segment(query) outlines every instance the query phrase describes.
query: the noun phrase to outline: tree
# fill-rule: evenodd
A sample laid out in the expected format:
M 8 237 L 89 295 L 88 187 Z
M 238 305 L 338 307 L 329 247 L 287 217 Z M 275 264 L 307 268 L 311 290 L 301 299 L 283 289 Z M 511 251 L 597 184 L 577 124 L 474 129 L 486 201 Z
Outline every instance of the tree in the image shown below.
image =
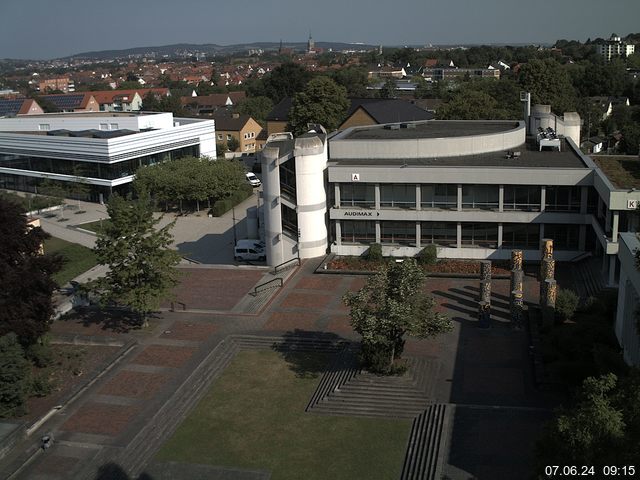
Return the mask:
M 368 74 L 366 68 L 359 66 L 350 66 L 335 71 L 332 75 L 333 80 L 338 84 L 346 88 L 348 97 L 353 98 L 370 96 L 367 89 L 368 83 Z
M 396 84 L 395 80 L 390 78 L 386 80 L 381 89 L 379 93 L 380 98 L 390 99 L 388 98 L 397 98 L 397 91 Z
M 639 151 L 640 141 L 640 125 L 637 123 L 629 123 L 623 127 L 621 132 L 623 136 L 621 143 L 621 149 L 628 155 L 637 155 Z
M 522 88 L 531 93 L 533 104 L 546 104 L 551 105 L 552 110 L 560 114 L 569 111 L 575 111 L 575 92 L 566 69 L 555 60 L 549 58 L 545 59 L 534 59 L 522 66 L 519 73 L 518 80 Z
M 15 333 L 9 333 L 0 337 L 0 417 L 11 416 L 18 416 L 25 413 L 24 405 L 27 397 L 28 389 L 29 362 L 25 359 L 23 349 L 19 342 Z
M 42 243 L 48 236 L 41 228 L 29 226 L 18 205 L 0 197 L 0 271 L 0 332 L 1 336 L 12 332 L 16 334 L 19 341 L 24 347 L 34 344 L 49 328 L 50 321 L 54 311 L 51 297 L 56 285 L 51 275 L 59 270 L 62 264 L 61 257 L 41 254 Z
M 296 136 L 306 132 L 308 123 L 317 123 L 322 125 L 329 131 L 335 130 L 343 120 L 349 106 L 345 88 L 338 85 L 328 77 L 317 77 L 310 81 L 302 92 L 295 95 L 289 115 L 289 122 L 291 130 Z
M 362 351 L 361 358 L 371 371 L 382 373 L 389 373 L 393 371 L 395 359 L 403 353 L 405 334 L 419 338 L 429 338 L 451 330 L 453 326 L 448 318 L 434 310 L 435 301 L 423 293 L 424 274 L 414 259 L 406 259 L 401 263 L 395 263 L 385 266 L 376 274 L 368 278 L 366 284 L 360 291 L 347 293 L 343 298 L 344 303 L 350 307 L 351 324 L 355 331 L 362 336 Z
M 240 142 L 239 141 L 236 137 L 232 136 L 228 139 L 226 143 L 229 151 L 232 152 L 236 152 L 240 146 Z
M 91 288 L 99 293 L 104 303 L 112 302 L 129 307 L 134 312 L 138 314 L 142 324 L 146 326 L 148 314 L 158 308 L 161 301 L 177 283 L 177 273 L 174 267 L 179 263 L 180 257 L 177 252 L 169 248 L 172 242 L 171 229 L 174 225 L 175 221 L 157 230 L 160 218 L 154 219 L 151 203 L 146 192 L 142 191 L 139 198 L 135 200 L 127 200 L 116 194 L 111 197 L 107 207 L 110 220 L 99 233 L 94 250 L 100 263 L 109 267 L 107 275 L 92 282 Z
M 40 184 L 39 188 L 40 192 L 55 200 L 59 203 L 61 207 L 60 212 L 60 218 L 64 220 L 64 210 L 66 202 L 65 198 L 67 197 L 68 191 L 66 187 L 62 182 L 48 179 L 46 179 Z
M 302 66 L 291 62 L 287 62 L 277 67 L 272 71 L 266 75 L 258 82 L 252 84 L 249 93 L 253 96 L 267 96 L 276 104 L 286 97 L 291 97 L 304 89 L 306 85 L 312 77 L 312 73 L 307 70 Z
M 473 120 L 488 119 L 495 119 L 497 115 L 497 102 L 489 95 L 483 92 L 470 90 L 466 89 L 455 94 L 451 100 L 438 108 L 437 115 L 438 119 L 452 120 L 453 119 Z
M 267 116 L 273 108 L 273 103 L 270 98 L 263 96 L 256 97 L 250 97 L 240 103 L 237 108 L 238 113 L 245 114 L 250 116 L 259 123 L 263 124 Z

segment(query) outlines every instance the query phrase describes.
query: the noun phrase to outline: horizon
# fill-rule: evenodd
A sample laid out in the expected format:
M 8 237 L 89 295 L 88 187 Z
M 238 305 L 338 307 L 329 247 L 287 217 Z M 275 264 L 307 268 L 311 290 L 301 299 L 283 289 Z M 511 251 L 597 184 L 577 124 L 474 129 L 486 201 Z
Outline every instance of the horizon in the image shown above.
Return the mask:
M 635 0 L 618 0 L 616 9 L 603 10 L 597 17 L 591 13 L 600 10 L 595 0 L 583 0 L 578 7 L 562 1 L 550 8 L 533 8 L 522 0 L 484 0 L 482 7 L 473 9 L 473 15 L 466 15 L 470 8 L 467 0 L 452 0 L 427 4 L 418 0 L 401 0 L 392 5 L 384 4 L 371 8 L 368 2 L 357 0 L 349 4 L 328 0 L 320 10 L 311 3 L 292 0 L 268 0 L 257 7 L 252 2 L 241 0 L 233 5 L 214 5 L 204 0 L 186 0 L 178 4 L 164 0 L 140 0 L 134 3 L 67 0 L 64 9 L 46 0 L 34 0 L 27 4 L 18 0 L 5 0 L 0 26 L 0 59 L 51 60 L 77 55 L 81 53 L 156 47 L 179 44 L 204 44 L 229 45 L 259 43 L 305 43 L 310 33 L 316 42 L 327 42 L 391 46 L 512 45 L 547 45 L 561 39 L 585 41 L 589 38 L 608 38 L 613 31 L 622 36 L 638 31 L 636 19 L 640 16 L 640 3 Z

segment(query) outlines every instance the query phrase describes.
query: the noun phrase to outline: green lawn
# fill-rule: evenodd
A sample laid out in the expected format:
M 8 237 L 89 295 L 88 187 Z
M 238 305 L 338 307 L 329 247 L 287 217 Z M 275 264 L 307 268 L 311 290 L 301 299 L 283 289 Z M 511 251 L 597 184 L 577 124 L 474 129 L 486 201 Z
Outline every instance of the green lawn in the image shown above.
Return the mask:
M 243 351 L 238 354 L 232 363 L 157 455 L 156 460 L 219 465 L 239 468 L 268 470 L 272 472 L 272 480 L 353 479 L 386 479 L 399 478 L 411 424 L 411 420 L 400 420 L 328 416 L 306 413 L 304 409 L 320 379 L 319 374 L 298 376 L 280 354 L 272 351 Z M 316 372 L 328 362 L 328 356 L 314 356 L 311 360 L 317 362 Z
M 57 253 L 64 257 L 66 260 L 61 270 L 52 277 L 61 287 L 72 279 L 88 270 L 97 264 L 96 256 L 92 250 L 83 246 L 69 242 L 63 240 L 55 237 L 51 237 L 44 242 L 44 249 L 46 254 L 50 254 Z
M 92 222 L 90 222 L 78 225 L 78 227 L 87 230 L 92 231 L 98 234 L 102 227 L 107 225 L 110 221 L 111 220 L 106 219 L 104 220 L 100 220 Z

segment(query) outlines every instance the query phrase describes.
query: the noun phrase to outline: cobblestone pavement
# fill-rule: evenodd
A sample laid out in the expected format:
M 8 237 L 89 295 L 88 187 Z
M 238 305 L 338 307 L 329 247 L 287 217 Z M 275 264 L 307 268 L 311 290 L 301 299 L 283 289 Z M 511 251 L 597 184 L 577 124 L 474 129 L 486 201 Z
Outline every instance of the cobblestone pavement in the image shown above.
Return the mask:
M 107 333 L 111 336 L 138 339 L 137 347 L 75 402 L 52 417 L 43 429 L 54 433 L 57 443 L 45 453 L 34 456 L 33 460 L 16 478 L 32 479 L 95 478 L 100 467 L 119 458 L 135 458 L 135 448 L 143 449 L 147 459 L 165 438 L 153 432 L 146 445 L 131 446 L 134 438 L 158 418 L 154 416 L 181 390 L 198 387 L 198 379 L 190 375 L 222 347 L 229 334 L 282 335 L 327 332 L 346 339 L 358 339 L 349 326 L 348 309 L 341 303 L 344 292 L 358 290 L 366 280 L 361 276 L 313 274 L 316 260 L 304 263 L 286 282 L 283 288 L 275 289 L 270 303 L 257 315 L 237 314 L 231 310 L 263 275 L 263 270 L 192 269 L 184 278 L 178 294 L 191 296 L 188 305 L 199 305 L 217 313 L 161 312 L 144 334 L 119 326 L 114 318 L 109 325 L 84 318 L 54 326 L 54 331 L 83 336 Z M 501 474 L 514 468 L 513 454 L 519 459 L 517 470 L 524 472 L 531 461 L 530 442 L 556 400 L 533 389 L 526 331 L 512 329 L 506 316 L 508 280 L 494 280 L 491 329 L 478 329 L 475 317 L 479 280 L 439 278 L 427 280 L 426 289 L 437 301 L 437 308 L 451 316 L 455 326 L 453 331 L 434 340 L 407 340 L 406 355 L 429 357 L 440 362 L 433 401 L 456 405 L 445 470 L 449 478 L 508 478 Z M 526 301 L 534 302 L 538 282 L 528 276 L 525 283 Z

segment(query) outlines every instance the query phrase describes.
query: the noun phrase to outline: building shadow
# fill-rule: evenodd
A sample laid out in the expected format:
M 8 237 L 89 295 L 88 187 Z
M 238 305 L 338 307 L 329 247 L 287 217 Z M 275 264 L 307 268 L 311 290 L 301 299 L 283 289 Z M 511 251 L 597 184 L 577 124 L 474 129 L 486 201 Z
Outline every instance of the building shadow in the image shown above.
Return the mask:
M 140 317 L 136 314 L 126 309 L 106 308 L 101 308 L 97 306 L 79 307 L 75 309 L 71 315 L 67 318 L 55 321 L 60 322 L 74 323 L 81 327 L 88 328 L 98 326 L 101 330 L 119 334 L 125 334 L 143 328 Z M 157 314 L 153 313 L 147 316 L 148 321 L 159 318 Z
M 94 480 L 154 480 L 154 477 L 144 472 L 136 477 L 130 477 L 121 466 L 113 462 L 109 462 L 99 467 Z
M 234 249 L 235 245 L 234 240 L 247 238 L 247 221 L 246 218 L 236 221 L 234 234 L 234 225 L 220 233 L 207 233 L 197 240 L 178 243 L 176 246 L 182 256 L 200 263 L 209 264 L 234 264 Z

